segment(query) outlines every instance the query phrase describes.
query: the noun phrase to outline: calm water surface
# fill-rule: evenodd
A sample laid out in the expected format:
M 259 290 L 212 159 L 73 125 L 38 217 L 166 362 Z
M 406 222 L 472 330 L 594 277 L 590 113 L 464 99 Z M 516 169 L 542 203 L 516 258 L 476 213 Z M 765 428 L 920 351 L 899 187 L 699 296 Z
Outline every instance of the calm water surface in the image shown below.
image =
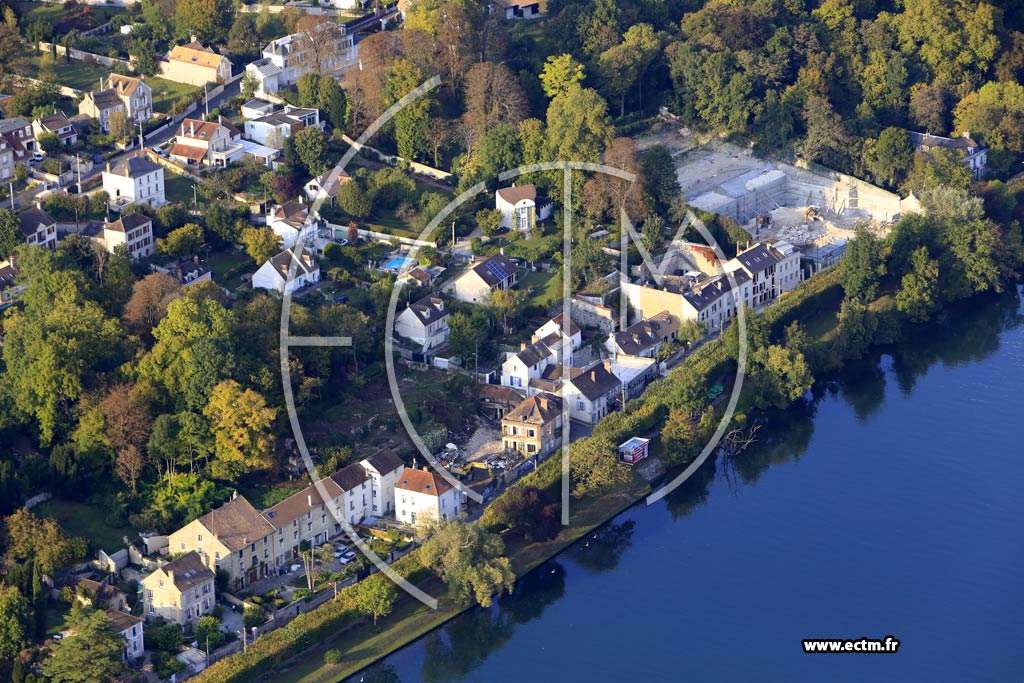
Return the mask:
M 1024 325 L 1017 294 L 979 301 L 915 332 L 913 338 L 874 357 L 847 366 L 841 375 L 818 384 L 809 402 L 773 419 L 757 445 L 731 464 L 718 462 L 660 504 L 636 507 L 529 576 L 491 610 L 475 609 L 350 680 L 402 682 L 689 681 L 1024 682 L 1024 463 L 1022 393 L 1024 386 Z M 899 654 L 803 655 L 801 638 L 880 638 L 890 634 L 903 641 Z

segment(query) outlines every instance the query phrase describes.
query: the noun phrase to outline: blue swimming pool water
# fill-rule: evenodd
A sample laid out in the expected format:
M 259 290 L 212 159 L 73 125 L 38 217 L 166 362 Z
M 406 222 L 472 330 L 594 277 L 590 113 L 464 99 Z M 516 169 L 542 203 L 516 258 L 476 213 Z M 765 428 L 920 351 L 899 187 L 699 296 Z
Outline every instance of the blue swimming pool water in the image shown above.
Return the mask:
M 415 261 L 409 257 L 392 257 L 381 266 L 383 270 L 393 270 L 397 271 L 406 268 Z

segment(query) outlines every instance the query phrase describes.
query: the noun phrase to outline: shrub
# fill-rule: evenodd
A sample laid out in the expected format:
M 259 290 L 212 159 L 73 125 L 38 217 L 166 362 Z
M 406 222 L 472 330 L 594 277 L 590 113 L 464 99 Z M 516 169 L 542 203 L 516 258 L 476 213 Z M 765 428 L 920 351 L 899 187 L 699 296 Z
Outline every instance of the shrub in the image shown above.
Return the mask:
M 338 665 L 342 660 L 342 652 L 338 649 L 329 649 L 324 654 L 324 663 L 328 665 Z

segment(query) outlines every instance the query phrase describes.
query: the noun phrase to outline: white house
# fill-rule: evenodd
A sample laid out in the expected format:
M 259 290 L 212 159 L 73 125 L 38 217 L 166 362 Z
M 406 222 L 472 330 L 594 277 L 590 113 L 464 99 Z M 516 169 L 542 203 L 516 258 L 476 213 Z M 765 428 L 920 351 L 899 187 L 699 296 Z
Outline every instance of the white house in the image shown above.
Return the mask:
M 318 109 L 302 108 L 287 106 L 283 109 L 245 122 L 245 137 L 260 144 L 277 149 L 283 149 L 286 139 L 296 132 L 308 127 L 323 128 Z
M 387 449 L 383 449 L 359 462 L 369 478 L 371 486 L 371 497 L 372 505 L 369 512 L 375 516 L 391 516 L 395 511 L 395 488 L 405 469 L 403 461 L 393 452 Z
M 277 109 L 278 105 L 268 100 L 257 98 L 252 98 L 240 106 L 240 113 L 243 119 L 256 119 L 271 113 Z
M 548 347 L 544 341 L 538 340 L 528 345 L 524 342 L 520 351 L 515 353 L 510 353 L 502 365 L 502 385 L 525 391 L 529 394 L 536 393 L 530 390 L 531 381 L 542 377 L 548 367 L 558 364 L 558 356 L 557 352 Z
M 641 321 L 608 337 L 605 343 L 606 350 L 613 354 L 655 358 L 665 343 L 676 338 L 681 321 L 666 310 Z
M 463 512 L 461 493 L 439 475 L 426 469 L 420 470 L 405 468 L 395 486 L 396 508 L 397 521 L 413 525 L 424 524 L 432 520 L 454 520 Z
M 306 183 L 303 189 L 307 200 L 312 204 L 323 190 L 327 203 L 333 207 L 338 193 L 342 185 L 352 180 L 351 176 L 342 169 L 332 183 L 329 178 L 333 170 L 312 179 Z
M 292 200 L 282 205 L 275 205 L 271 208 L 266 220 L 266 225 L 277 235 L 282 238 L 283 246 L 288 249 L 295 244 L 309 219 L 309 208 L 300 202 Z M 315 235 L 316 231 L 310 230 L 311 235 Z
M 102 174 L 103 190 L 108 193 L 112 209 L 120 210 L 129 204 L 147 204 L 155 208 L 165 204 L 164 169 L 160 166 L 142 156 L 133 156 L 122 160 L 112 167 L 108 162 L 107 168 Z
M 527 184 L 498 189 L 495 193 L 495 208 L 503 213 L 500 226 L 507 229 L 514 228 L 525 231 L 531 230 L 535 227 L 537 220 L 543 220 L 551 216 L 552 208 L 552 203 L 538 198 L 536 187 L 531 184 Z
M 55 220 L 41 208 L 33 207 L 18 215 L 21 231 L 26 243 L 30 245 L 46 247 L 52 249 L 56 249 L 58 238 Z
M 45 133 L 51 133 L 55 134 L 63 145 L 72 145 L 76 144 L 78 137 L 76 130 L 67 117 L 62 112 L 58 111 L 50 115 L 44 116 L 33 122 L 32 127 L 37 142 L 40 136 Z
M 775 301 L 784 293 L 792 290 L 800 283 L 802 276 L 800 265 L 800 252 L 787 242 L 779 241 L 774 243 L 762 242 L 752 246 L 724 264 L 724 271 L 729 272 L 743 271 L 750 279 L 752 288 L 752 306 L 758 309 Z
M 252 285 L 253 289 L 275 290 L 282 294 L 289 293 L 320 281 L 320 268 L 308 251 L 303 251 L 299 256 L 289 247 L 265 262 L 252 276 Z M 295 265 L 295 273 L 289 274 L 293 261 Z
M 111 621 L 111 629 L 124 638 L 124 652 L 123 659 L 127 661 L 136 659 L 144 656 L 144 638 L 143 619 L 125 612 L 113 609 L 104 610 Z
M 130 257 L 136 259 L 151 256 L 155 251 L 155 244 L 152 219 L 140 213 L 134 212 L 125 215 L 113 222 L 104 223 L 102 241 L 107 251 L 113 253 L 117 246 L 124 245 Z
M 180 124 L 176 132 L 175 143 L 168 153 L 171 159 L 186 165 L 201 165 L 211 167 L 223 167 L 241 159 L 245 150 L 233 133 L 233 127 L 217 122 L 186 118 Z
M 410 305 L 395 318 L 395 334 L 411 341 L 421 346 L 424 352 L 428 352 L 443 344 L 447 341 L 449 334 L 447 319 L 449 312 L 443 300 L 433 296 L 428 296 Z
M 619 379 L 607 369 L 603 363 L 598 363 L 585 370 L 574 369 L 571 378 L 562 388 L 562 397 L 568 404 L 571 419 L 588 424 L 594 424 L 612 411 L 612 403 L 618 396 L 621 384 Z
M 506 19 L 511 20 L 516 20 L 536 18 L 541 16 L 539 0 L 504 0 L 504 14 Z
M 917 152 L 928 152 L 933 149 L 938 148 L 952 149 L 963 154 L 963 162 L 970 170 L 975 180 L 979 180 L 984 177 L 987 169 L 987 148 L 979 143 L 972 139 L 970 131 L 964 131 L 959 138 L 951 138 L 923 133 L 908 131 L 908 134 Z
M 451 286 L 450 291 L 457 300 L 467 303 L 481 304 L 486 303 L 492 292 L 511 288 L 518 280 L 518 268 L 509 258 L 499 253 L 478 262 L 457 278 Z
M 557 362 L 569 365 L 573 365 L 573 354 L 582 347 L 582 336 L 581 329 L 570 319 L 568 325 L 568 333 L 563 329 L 564 319 L 564 313 L 560 313 L 542 325 L 533 333 L 531 341 L 542 341 L 556 354 Z
M 336 23 L 322 23 L 316 27 L 317 35 L 311 36 L 305 33 L 296 33 L 273 40 L 264 47 L 261 59 L 248 65 L 245 70 L 257 81 L 256 94 L 262 97 L 274 93 L 279 89 L 293 85 L 305 74 L 316 71 L 323 75 L 339 75 L 348 68 L 357 64 L 358 47 L 353 36 L 348 34 L 344 26 Z M 317 43 L 333 42 L 332 48 L 316 47 Z

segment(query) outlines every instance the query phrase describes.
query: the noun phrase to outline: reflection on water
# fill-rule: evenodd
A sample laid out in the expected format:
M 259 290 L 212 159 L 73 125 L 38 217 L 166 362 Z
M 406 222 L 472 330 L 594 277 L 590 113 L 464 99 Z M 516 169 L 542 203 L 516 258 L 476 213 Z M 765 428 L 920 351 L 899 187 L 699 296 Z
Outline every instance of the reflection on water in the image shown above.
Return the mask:
M 609 523 L 592 532 L 574 545 L 567 552 L 568 556 L 578 565 L 594 573 L 605 572 L 616 568 L 623 553 L 630 545 L 635 525 L 635 521 L 630 520 L 620 523 Z

